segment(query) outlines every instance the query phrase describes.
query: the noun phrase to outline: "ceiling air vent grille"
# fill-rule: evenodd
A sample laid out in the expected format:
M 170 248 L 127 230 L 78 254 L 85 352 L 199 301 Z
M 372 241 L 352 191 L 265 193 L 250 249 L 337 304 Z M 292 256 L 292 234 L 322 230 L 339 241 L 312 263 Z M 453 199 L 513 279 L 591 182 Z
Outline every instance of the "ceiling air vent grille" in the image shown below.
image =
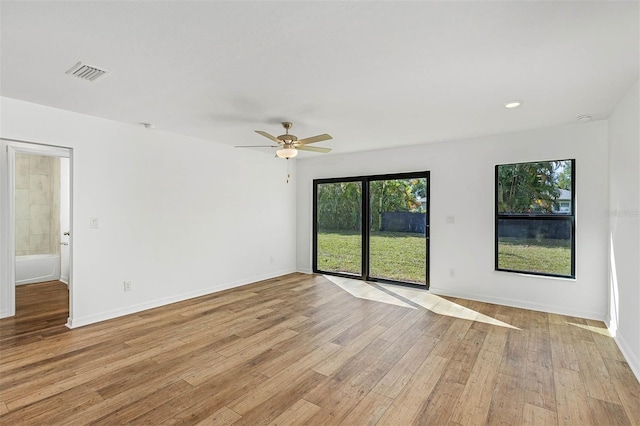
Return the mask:
M 109 72 L 95 67 L 84 64 L 82 62 L 78 62 L 78 63 L 65 72 L 70 75 L 75 76 L 84 80 L 94 81 Z

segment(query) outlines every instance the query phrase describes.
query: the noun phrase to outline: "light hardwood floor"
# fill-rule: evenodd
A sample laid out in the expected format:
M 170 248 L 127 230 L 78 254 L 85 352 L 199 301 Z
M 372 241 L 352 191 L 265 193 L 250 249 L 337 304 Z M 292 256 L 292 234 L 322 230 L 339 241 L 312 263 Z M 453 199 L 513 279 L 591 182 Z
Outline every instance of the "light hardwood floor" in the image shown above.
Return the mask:
M 372 285 L 351 294 L 320 275 L 294 274 L 72 330 L 66 329 L 66 287 L 56 282 L 26 287 L 17 294 L 19 317 L 0 320 L 0 424 L 203 424 L 286 425 L 293 424 L 400 425 L 419 424 L 442 425 L 498 424 L 565 425 L 640 425 L 640 385 L 601 322 L 450 298 L 440 298 L 423 292 Z

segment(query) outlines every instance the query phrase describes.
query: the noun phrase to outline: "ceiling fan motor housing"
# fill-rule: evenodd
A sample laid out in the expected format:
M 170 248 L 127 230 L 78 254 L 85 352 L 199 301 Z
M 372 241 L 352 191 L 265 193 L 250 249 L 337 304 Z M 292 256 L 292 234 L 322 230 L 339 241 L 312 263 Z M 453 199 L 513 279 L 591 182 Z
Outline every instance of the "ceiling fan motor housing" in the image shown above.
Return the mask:
M 298 140 L 299 139 L 295 136 L 287 133 L 288 134 L 282 135 L 280 135 L 276 138 L 287 144 L 289 144 L 294 142 Z

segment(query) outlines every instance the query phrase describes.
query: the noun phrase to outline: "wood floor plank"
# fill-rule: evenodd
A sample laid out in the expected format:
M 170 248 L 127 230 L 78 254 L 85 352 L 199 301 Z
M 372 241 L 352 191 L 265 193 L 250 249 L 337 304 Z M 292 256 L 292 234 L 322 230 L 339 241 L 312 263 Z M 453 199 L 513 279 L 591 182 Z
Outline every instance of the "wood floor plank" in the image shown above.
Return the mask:
M 620 400 L 617 392 L 613 385 L 605 364 L 594 342 L 586 341 L 582 340 L 576 343 L 576 353 L 579 358 L 580 372 L 581 378 L 585 385 L 588 396 L 616 404 L 620 404 Z
M 333 374 L 336 371 L 345 363 L 370 343 L 372 339 L 376 338 L 386 330 L 386 328 L 379 325 L 376 325 L 349 342 L 345 342 L 345 346 L 314 368 L 315 371 L 326 376 Z
M 357 404 L 343 420 L 341 424 L 350 425 L 354 425 L 373 426 L 377 424 L 384 413 L 392 404 L 393 400 L 389 398 L 372 391 L 371 391 Z
M 553 314 L 549 315 L 550 321 L 549 325 L 550 335 L 550 340 L 553 360 L 555 369 L 570 369 L 576 371 L 580 369 L 573 339 L 571 333 L 569 332 L 567 322 L 563 320 L 561 316 Z
M 421 424 L 434 425 L 444 425 L 448 424 L 456 404 L 464 390 L 464 385 L 454 380 L 448 379 L 443 375 L 436 385 L 433 391 L 429 396 L 416 417 L 416 421 Z
M 88 408 L 105 400 L 95 391 L 90 389 L 86 386 L 82 385 L 68 390 L 44 400 L 38 404 L 32 404 L 13 411 L 2 418 L 2 424 L 61 424 L 74 415 L 74 414 L 82 412 Z
M 226 374 L 220 375 L 209 381 L 193 388 L 192 390 L 167 401 L 162 405 L 150 411 L 140 414 L 131 420 L 132 424 L 148 425 L 165 424 L 195 424 L 206 419 L 232 401 L 243 395 L 249 394 L 268 378 L 254 372 L 250 374 L 239 374 L 239 370 L 233 370 Z
M 554 425 L 625 424 L 640 426 L 640 385 L 602 322 L 459 299 L 432 296 L 419 291 L 398 291 L 410 307 L 357 298 L 323 276 L 295 273 L 71 330 L 65 327 L 68 299 L 66 286 L 56 282 L 18 288 L 16 303 L 23 307 L 15 318 L 0 319 L 0 424 L 74 425 L 95 424 L 235 424 L 394 425 L 427 424 L 460 425 L 483 424 L 550 424 Z M 352 285 L 379 291 L 379 286 L 358 281 Z M 422 307 L 427 300 L 437 304 L 429 309 Z
M 451 416 L 451 421 L 457 424 L 466 425 L 484 424 L 488 414 L 502 358 L 502 355 L 489 350 L 481 350 L 464 389 L 459 398 Z
M 455 346 L 455 352 L 449 358 L 450 360 L 443 378 L 448 381 L 454 381 L 465 386 L 467 382 L 487 333 L 469 328 L 463 339 Z
M 212 414 L 208 417 L 197 423 L 197 425 L 205 426 L 225 426 L 230 425 L 234 423 L 239 420 L 242 416 L 227 407 L 223 407 Z
M 393 426 L 401 424 L 412 424 L 421 412 L 424 404 L 440 379 L 446 367 L 448 360 L 440 356 L 434 355 L 430 355 L 421 365 L 414 376 L 400 394 L 386 411 L 377 424 L 381 426 L 388 425 Z
M 274 376 L 258 387 L 249 395 L 243 396 L 229 405 L 235 411 L 242 415 L 269 399 L 274 393 L 288 385 L 291 379 L 303 374 L 306 371 L 311 371 L 316 365 L 332 355 L 342 349 L 339 345 L 329 342 L 320 348 L 294 363 L 278 374 Z
M 375 392 L 393 399 L 395 399 L 407 384 L 419 367 L 440 342 L 439 338 L 434 337 L 434 335 L 444 335 L 450 324 L 449 317 L 442 316 L 434 321 L 429 321 L 430 326 L 425 333 L 416 340 L 411 348 L 402 356 L 385 376 L 380 381 L 374 389 Z M 434 333 L 434 330 L 442 328 L 441 333 Z
M 533 426 L 550 426 L 557 425 L 557 413 L 535 405 L 525 403 L 523 411 L 523 418 L 522 425 Z
M 380 381 L 373 390 L 378 393 L 393 399 L 397 397 L 415 374 L 419 367 L 430 354 L 439 341 L 426 336 L 421 336 L 415 343 L 409 351 L 407 351 Z
M 310 420 L 311 424 L 335 424 L 341 422 L 349 413 L 371 390 L 378 382 L 386 370 L 370 370 L 369 366 L 379 359 L 378 355 L 392 344 L 388 341 L 378 338 L 344 364 L 333 374 L 311 391 L 305 395 L 305 399 L 323 408 Z
M 581 379 L 580 373 L 571 369 L 560 368 L 554 370 L 554 379 L 557 403 L 558 424 L 563 425 L 596 425 L 592 418 L 585 387 Z
M 496 381 L 487 418 L 487 424 L 496 425 L 500 425 L 521 424 L 523 420 L 524 400 L 524 389 L 523 382 L 521 378 L 499 372 Z
M 288 382 L 286 387 L 282 387 L 274 392 L 272 392 L 268 398 L 258 405 L 242 413 L 242 418 L 233 424 L 239 425 L 256 426 L 268 424 L 284 413 L 287 409 L 293 405 L 308 392 L 322 382 L 326 377 L 312 370 L 306 370 L 304 373 Z
M 617 359 L 612 359 L 604 358 L 605 365 L 627 415 L 633 425 L 640 426 L 640 383 L 632 376 L 628 374 L 629 368 L 628 364 L 624 361 L 620 361 Z
M 624 426 L 633 424 L 627 416 L 624 409 L 621 405 L 598 399 L 589 397 L 588 400 L 591 411 L 591 414 L 595 424 L 600 425 L 617 425 Z
M 273 420 L 269 425 L 272 426 L 280 426 L 298 424 L 306 424 L 311 417 L 318 412 L 321 408 L 316 405 L 309 402 L 304 399 L 300 399 L 293 405 Z
M 167 386 L 156 390 L 149 395 L 139 399 L 123 403 L 116 411 L 111 411 L 99 418 L 92 421 L 98 424 L 121 424 L 126 422 L 132 418 L 155 409 L 174 397 L 184 392 L 192 390 L 192 386 L 181 380 L 169 383 Z

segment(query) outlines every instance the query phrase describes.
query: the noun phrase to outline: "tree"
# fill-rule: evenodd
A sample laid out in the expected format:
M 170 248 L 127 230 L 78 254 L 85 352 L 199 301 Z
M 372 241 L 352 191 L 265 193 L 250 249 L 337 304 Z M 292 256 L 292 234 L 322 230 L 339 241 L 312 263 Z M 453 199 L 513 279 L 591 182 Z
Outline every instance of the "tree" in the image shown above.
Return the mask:
M 390 180 L 379 180 L 370 182 L 371 224 L 371 230 L 380 230 L 382 222 L 382 213 L 391 211 L 396 212 L 408 212 L 416 209 L 418 205 L 413 183 L 419 179 L 412 180 L 402 179 L 392 179 Z
M 354 182 L 342 182 L 319 184 L 317 191 L 318 226 L 321 231 L 343 230 L 348 231 L 360 231 L 361 224 L 362 182 L 356 181 Z M 369 186 L 370 196 L 370 208 L 371 230 L 380 230 L 382 213 L 391 211 L 402 212 L 424 212 L 425 208 L 418 200 L 426 197 L 426 178 L 418 179 L 395 179 L 371 181 Z
M 498 208 L 501 213 L 532 213 L 537 212 L 550 213 L 559 195 L 556 171 L 559 162 L 532 162 L 526 163 L 503 165 L 498 166 Z
M 318 211 L 318 226 L 321 231 L 336 230 L 351 230 L 356 231 L 361 229 L 361 182 L 339 182 L 318 185 L 317 205 Z
M 561 169 L 558 176 L 557 188 L 571 191 L 572 161 L 562 161 L 560 167 Z

